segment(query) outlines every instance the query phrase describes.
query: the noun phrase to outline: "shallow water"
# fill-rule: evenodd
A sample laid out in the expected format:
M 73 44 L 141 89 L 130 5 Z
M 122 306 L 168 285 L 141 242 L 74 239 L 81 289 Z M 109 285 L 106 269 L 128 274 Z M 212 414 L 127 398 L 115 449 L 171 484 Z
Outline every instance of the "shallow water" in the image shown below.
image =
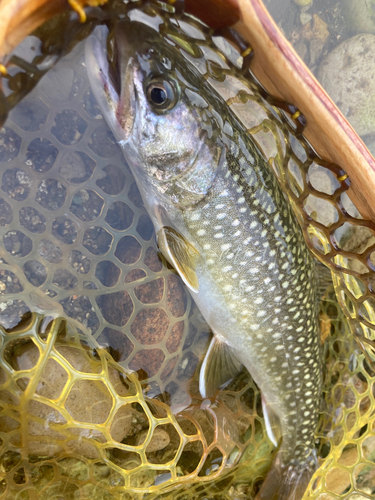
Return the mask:
M 197 369 L 211 335 L 178 277 L 159 258 L 149 220 L 118 147 L 106 127 L 88 86 L 81 50 L 79 46 L 63 60 L 12 113 L 2 134 L 1 152 L 2 184 L 1 224 L 2 252 L 1 304 L 3 373 L 1 390 L 3 405 L 2 489 L 6 498 L 15 498 L 27 480 L 31 486 L 31 498 L 48 498 L 64 489 L 68 498 L 77 498 L 79 489 L 82 498 L 138 498 L 153 496 L 152 490 L 185 481 L 189 484 L 179 493 L 170 493 L 170 498 L 251 498 L 258 478 L 264 474 L 272 458 L 272 446 L 265 433 L 258 390 L 244 372 L 212 405 L 202 402 L 197 390 Z M 375 447 L 369 417 L 373 404 L 373 372 L 365 363 L 331 292 L 321 309 L 326 313 L 325 352 L 326 368 L 324 396 L 316 446 L 323 465 L 312 498 L 326 492 L 344 493 L 351 485 L 349 471 L 339 485 L 330 465 L 330 451 L 350 468 L 361 462 L 353 476 L 358 475 L 352 489 L 371 496 L 375 487 L 371 465 Z M 303 168 L 307 155 L 275 112 L 269 111 L 281 130 L 256 126 L 268 120 L 266 104 L 256 98 L 232 103 L 234 111 L 241 115 L 282 178 L 281 161 L 293 152 L 288 180 L 296 196 L 300 196 L 307 170 L 317 189 L 337 184 L 336 175 L 313 162 Z M 329 227 L 336 212 L 327 213 L 326 204 L 317 205 L 309 194 L 304 211 Z M 68 327 L 34 315 L 17 328 L 12 329 L 28 309 L 45 317 L 67 317 Z M 140 383 L 119 375 L 123 367 L 137 370 Z M 132 426 L 121 425 L 122 435 L 115 434 L 116 422 L 132 418 Z M 292 146 L 287 153 L 282 146 L 282 134 L 287 134 Z M 81 437 L 62 426 L 64 417 L 70 427 L 80 428 Z M 50 426 L 49 442 L 56 448 L 45 450 L 45 431 Z M 285 23 L 296 9 L 289 1 L 290 10 L 282 11 Z M 319 249 L 325 242 L 316 232 L 312 237 Z M 223 82 L 213 80 L 213 85 L 222 91 L 229 90 Z M 50 384 L 53 371 L 63 380 Z M 234 98 L 238 90 L 232 81 L 229 91 Z M 50 351 L 56 364 L 48 365 Z M 108 347 L 112 358 L 99 347 Z M 26 381 L 34 379 L 34 390 Z M 157 398 L 151 409 L 149 398 Z M 107 365 L 113 368 L 112 381 Z M 218 477 L 224 481 L 208 481 Z
M 362 138 L 372 154 L 375 155 L 375 127 L 372 119 L 375 107 L 375 90 L 372 84 L 375 68 L 372 58 L 375 31 L 374 12 L 375 5 L 372 0 L 361 0 L 357 2 L 346 0 L 314 0 L 306 5 L 299 5 L 293 0 L 266 0 L 265 4 L 288 40 L 290 41 L 297 52 L 327 91 L 357 132 Z M 324 73 L 324 65 L 329 54 L 330 63 L 329 70 Z M 337 54 L 336 47 L 341 55 L 336 55 L 336 61 L 332 60 L 332 54 Z M 364 45 L 357 39 L 363 34 Z M 342 44 L 347 41 L 346 49 Z M 358 61 L 351 61 L 351 57 Z

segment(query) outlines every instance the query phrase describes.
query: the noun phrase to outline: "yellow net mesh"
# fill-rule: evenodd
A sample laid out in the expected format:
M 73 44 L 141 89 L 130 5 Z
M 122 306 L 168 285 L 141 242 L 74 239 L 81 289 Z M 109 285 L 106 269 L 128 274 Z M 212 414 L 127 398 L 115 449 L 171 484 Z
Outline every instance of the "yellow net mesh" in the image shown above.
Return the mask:
M 7 493 L 7 498 L 18 498 L 18 492 L 29 486 L 31 498 L 52 498 L 54 490 L 59 496 L 64 490 L 64 498 L 75 498 L 81 484 L 83 497 L 105 498 L 110 493 L 123 499 L 125 491 L 139 492 L 158 490 L 158 483 L 173 483 L 193 480 L 198 474 L 205 476 L 209 474 L 202 466 L 207 454 L 211 454 L 213 461 L 219 466 L 220 449 L 216 448 L 218 440 L 213 431 L 216 414 L 213 408 L 193 410 L 183 417 L 175 417 L 166 404 L 144 397 L 144 390 L 136 374 L 127 375 L 105 350 L 94 350 L 82 345 L 75 332 L 70 330 L 65 321 L 60 319 L 52 320 L 34 313 L 13 330 L 1 333 L 1 399 L 3 407 L 1 419 L 1 435 L 3 448 L 1 458 L 2 487 Z
M 1 199 L 0 204 L 0 236 L 2 240 L 0 272 L 1 371 L 0 458 L 0 499 L 122 499 L 161 498 L 230 500 L 253 497 L 271 463 L 275 451 L 265 432 L 259 390 L 244 372 L 212 401 L 202 401 L 198 392 L 197 373 L 211 334 L 178 277 L 158 257 L 150 222 L 121 152 L 108 130 L 88 86 L 81 46 L 77 47 L 40 81 L 39 86 L 14 108 L 0 134 Z M 375 491 L 374 380 L 372 343 L 375 314 L 373 307 L 374 223 L 362 220 L 347 194 L 349 181 L 340 168 L 320 160 L 301 136 L 304 119 L 294 107 L 273 101 L 251 78 L 251 50 L 240 42 L 237 48 L 185 15 L 172 16 L 147 2 L 136 19 L 160 26 L 160 31 L 223 97 L 244 122 L 280 180 L 295 209 L 311 250 L 332 269 L 335 289 L 327 289 L 321 308 L 325 376 L 320 420 L 315 441 L 321 464 L 305 497 L 322 500 L 337 498 L 371 498 Z M 19 68 L 10 66 L 3 86 L 8 103 L 17 102 L 17 92 L 25 93 Z M 126 12 L 129 7 L 112 1 L 105 12 L 110 17 Z M 23 67 L 24 75 L 36 61 L 32 58 Z M 88 21 L 93 25 L 98 22 L 94 8 Z M 138 374 L 128 374 L 123 368 L 130 368 Z M 366 353 L 359 349 L 353 333 Z

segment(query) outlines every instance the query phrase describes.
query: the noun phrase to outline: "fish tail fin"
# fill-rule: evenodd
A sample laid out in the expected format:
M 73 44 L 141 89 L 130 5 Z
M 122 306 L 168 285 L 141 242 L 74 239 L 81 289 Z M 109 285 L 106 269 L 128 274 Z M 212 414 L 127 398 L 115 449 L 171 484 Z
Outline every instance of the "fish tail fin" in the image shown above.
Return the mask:
M 302 500 L 312 476 L 316 469 L 316 460 L 312 456 L 310 460 L 303 463 L 298 463 L 298 461 L 293 461 L 287 464 L 282 463 L 277 456 L 260 489 L 255 500 Z

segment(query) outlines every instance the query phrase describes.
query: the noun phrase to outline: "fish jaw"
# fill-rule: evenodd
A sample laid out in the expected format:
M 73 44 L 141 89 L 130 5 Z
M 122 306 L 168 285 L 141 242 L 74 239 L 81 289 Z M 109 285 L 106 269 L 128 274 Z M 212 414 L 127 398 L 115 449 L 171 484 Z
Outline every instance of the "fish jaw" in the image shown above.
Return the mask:
M 104 26 L 97 26 L 87 40 L 85 46 L 85 60 L 89 79 L 92 90 L 105 119 L 116 139 L 123 148 L 131 136 L 136 113 L 136 106 L 135 91 L 132 85 L 128 85 L 129 78 L 131 82 L 132 77 L 129 71 L 124 72 L 127 75 L 124 87 L 127 91 L 122 91 L 120 96 L 113 80 L 110 75 L 107 54 L 106 42 L 108 34 L 108 29 Z M 127 61 L 130 66 L 132 61 Z

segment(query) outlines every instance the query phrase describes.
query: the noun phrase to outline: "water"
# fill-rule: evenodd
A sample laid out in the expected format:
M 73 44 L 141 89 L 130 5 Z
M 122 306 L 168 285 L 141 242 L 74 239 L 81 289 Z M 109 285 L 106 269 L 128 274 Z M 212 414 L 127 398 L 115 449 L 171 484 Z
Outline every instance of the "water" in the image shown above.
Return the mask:
M 182 483 L 182 489 L 168 494 L 170 498 L 251 498 L 270 464 L 273 448 L 265 433 L 258 389 L 244 372 L 212 404 L 201 400 L 197 388 L 197 372 L 211 335 L 176 275 L 159 259 L 148 219 L 117 145 L 108 133 L 88 86 L 80 47 L 68 56 L 9 117 L 1 146 L 1 237 L 3 241 L 1 272 L 2 365 L 1 380 L 2 491 L 6 498 L 27 498 L 27 487 L 33 498 L 50 498 L 64 491 L 64 499 L 83 498 L 153 498 L 163 488 Z M 310 498 L 318 498 L 321 493 L 352 491 L 371 496 L 375 488 L 373 477 L 374 443 L 372 421 L 374 373 L 355 344 L 331 289 L 322 305 L 322 328 L 325 341 L 325 386 L 316 444 L 322 466 Z M 314 162 L 306 163 L 306 152 L 277 113 L 248 89 L 251 100 L 233 102 L 233 109 L 244 118 L 287 189 L 291 189 L 305 210 L 300 212 L 302 220 L 308 214 L 313 220 L 308 229 L 313 247 L 324 255 L 325 234 L 314 228 L 314 219 L 328 227 L 336 220 L 322 201 L 320 205 L 312 198 L 328 192 L 329 206 L 340 213 L 333 195 L 339 185 L 336 174 Z M 274 13 L 288 37 L 300 27 L 300 9 L 288 1 L 287 8 Z M 343 248 L 361 252 L 369 246 L 353 232 Z M 363 281 L 342 273 L 351 291 L 363 296 Z M 372 322 L 371 297 L 363 300 L 367 322 Z M 129 366 L 138 371 L 137 377 L 124 375 L 122 371 Z M 306 182 L 306 175 L 315 180 L 313 196 Z M 231 83 L 232 98 L 243 87 Z M 270 116 L 277 129 L 266 127 Z M 121 422 L 121 434 L 116 433 L 116 423 Z M 283 147 L 283 136 L 287 137 L 287 148 Z M 51 383 L 53 373 L 60 381 Z M 226 88 L 219 80 L 216 88 Z M 360 464 L 352 474 L 352 464 Z M 325 7 L 332 10 L 337 1 Z M 61 324 L 61 316 L 69 321 Z

